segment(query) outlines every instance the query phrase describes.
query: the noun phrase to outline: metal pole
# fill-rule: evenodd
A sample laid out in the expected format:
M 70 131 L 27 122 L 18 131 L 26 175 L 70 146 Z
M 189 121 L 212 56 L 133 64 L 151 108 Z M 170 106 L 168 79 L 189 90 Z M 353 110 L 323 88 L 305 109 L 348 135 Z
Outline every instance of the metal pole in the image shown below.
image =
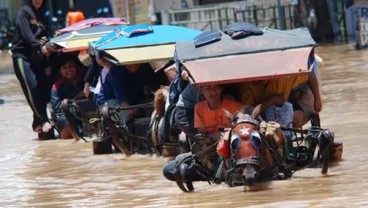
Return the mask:
M 346 14 L 344 8 L 345 10 L 345 3 L 344 1 L 340 1 L 341 5 L 341 11 L 342 17 L 341 17 L 343 25 L 344 40 L 347 44 L 348 42 L 347 26 L 346 21 Z
M 283 9 L 281 4 L 281 0 L 277 0 L 278 10 L 278 16 L 280 28 L 281 29 L 283 30 L 287 28 L 285 26 L 285 20 L 284 22 L 285 17 Z
M 74 0 L 69 0 L 69 8 L 74 8 Z
M 129 0 L 125 0 L 126 4 L 126 20 L 130 25 L 130 17 L 129 4 Z
M 48 4 L 48 9 L 50 13 L 50 17 L 54 17 L 54 2 L 53 1 L 49 1 Z

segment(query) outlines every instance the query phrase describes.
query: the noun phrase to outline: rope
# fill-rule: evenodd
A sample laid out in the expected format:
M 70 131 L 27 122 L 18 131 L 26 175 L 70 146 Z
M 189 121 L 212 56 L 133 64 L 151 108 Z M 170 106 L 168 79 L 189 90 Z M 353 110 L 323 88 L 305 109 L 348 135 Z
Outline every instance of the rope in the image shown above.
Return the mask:
M 122 111 L 123 110 L 127 110 L 141 108 L 148 108 L 153 106 L 153 102 L 148 102 L 150 103 L 146 103 L 134 105 L 128 106 L 120 107 L 116 109 L 114 109 L 118 112 Z
M 89 123 L 92 124 L 96 123 L 97 122 L 103 120 L 100 118 L 91 118 L 90 120 L 89 118 Z

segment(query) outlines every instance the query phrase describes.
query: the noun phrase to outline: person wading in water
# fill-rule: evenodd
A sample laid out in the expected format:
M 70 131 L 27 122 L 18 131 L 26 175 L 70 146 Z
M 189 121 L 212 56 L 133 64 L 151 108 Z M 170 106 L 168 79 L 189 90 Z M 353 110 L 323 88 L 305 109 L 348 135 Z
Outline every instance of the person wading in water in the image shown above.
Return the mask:
M 16 29 L 13 41 L 13 48 L 11 49 L 14 69 L 16 75 L 20 83 L 22 90 L 33 113 L 33 120 L 32 127 L 35 132 L 39 133 L 39 139 L 50 139 L 51 135 L 47 135 L 47 133 L 52 133 L 52 127 L 47 116 L 46 109 L 46 104 L 49 102 L 51 86 L 50 77 L 51 72 L 46 72 L 47 64 L 45 56 L 49 56 L 50 52 L 44 45 L 47 41 L 46 37 L 47 33 L 46 19 L 44 15 L 44 9 L 46 5 L 46 0 L 26 0 L 24 6 L 17 11 L 15 19 L 15 25 Z

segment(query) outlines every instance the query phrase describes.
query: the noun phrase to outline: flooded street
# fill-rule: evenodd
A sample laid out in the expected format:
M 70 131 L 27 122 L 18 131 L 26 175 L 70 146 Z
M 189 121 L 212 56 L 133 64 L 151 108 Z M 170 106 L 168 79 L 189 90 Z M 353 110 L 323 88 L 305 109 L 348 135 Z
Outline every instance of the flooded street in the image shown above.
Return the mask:
M 76 142 L 69 140 L 38 141 L 30 126 L 32 114 L 22 94 L 17 80 L 11 69 L 11 61 L 6 52 L 0 52 L 0 98 L 6 101 L 0 107 L 0 147 L 0 207 L 151 207 L 344 207 L 368 207 L 368 177 L 367 147 L 368 101 L 368 50 L 356 51 L 352 45 L 321 45 L 317 51 L 324 60 L 324 68 L 320 70 L 322 80 L 323 108 L 321 115 L 321 126 L 335 131 L 335 140 L 344 142 L 343 161 L 330 168 L 328 176 L 322 177 L 319 169 L 307 169 L 297 172 L 292 179 L 284 181 L 274 181 L 270 189 L 254 192 L 244 192 L 242 187 L 229 188 L 225 185 L 210 185 L 205 182 L 194 183 L 195 189 L 194 193 L 185 194 L 172 182 L 167 181 L 162 175 L 162 168 L 168 159 L 151 156 L 136 155 L 126 158 L 123 154 L 101 155 L 92 155 L 92 143 Z

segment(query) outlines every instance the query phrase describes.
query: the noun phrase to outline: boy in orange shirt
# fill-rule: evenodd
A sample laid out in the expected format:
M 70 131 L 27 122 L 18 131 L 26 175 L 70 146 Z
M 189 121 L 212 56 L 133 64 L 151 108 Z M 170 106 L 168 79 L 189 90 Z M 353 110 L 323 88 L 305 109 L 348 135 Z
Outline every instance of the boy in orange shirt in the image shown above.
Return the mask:
M 200 89 L 206 100 L 200 102 L 195 105 L 195 109 L 194 111 L 195 115 L 194 122 L 194 127 L 198 129 L 198 133 L 207 134 L 213 139 L 218 140 L 221 133 L 218 129 L 231 127 L 231 122 L 225 115 L 224 110 L 228 111 L 232 114 L 242 109 L 243 105 L 228 97 L 222 96 L 222 92 L 223 88 L 219 85 L 209 85 L 201 87 Z
M 204 95 L 205 99 L 195 105 L 194 110 L 194 126 L 198 131 L 198 133 L 205 134 L 209 135 L 212 139 L 212 140 L 216 140 L 220 139 L 221 132 L 218 130 L 221 128 L 226 128 L 231 127 L 231 122 L 225 115 L 224 109 L 228 111 L 232 114 L 242 109 L 243 105 L 237 102 L 226 96 L 222 96 L 222 92 L 223 88 L 219 85 L 208 85 L 200 87 L 200 92 Z M 164 167 L 163 174 L 167 180 L 175 181 L 175 174 L 176 160 L 172 160 Z M 190 174 L 191 179 L 194 181 L 199 181 L 203 180 L 203 176 L 201 176 L 197 171 L 193 171 Z

